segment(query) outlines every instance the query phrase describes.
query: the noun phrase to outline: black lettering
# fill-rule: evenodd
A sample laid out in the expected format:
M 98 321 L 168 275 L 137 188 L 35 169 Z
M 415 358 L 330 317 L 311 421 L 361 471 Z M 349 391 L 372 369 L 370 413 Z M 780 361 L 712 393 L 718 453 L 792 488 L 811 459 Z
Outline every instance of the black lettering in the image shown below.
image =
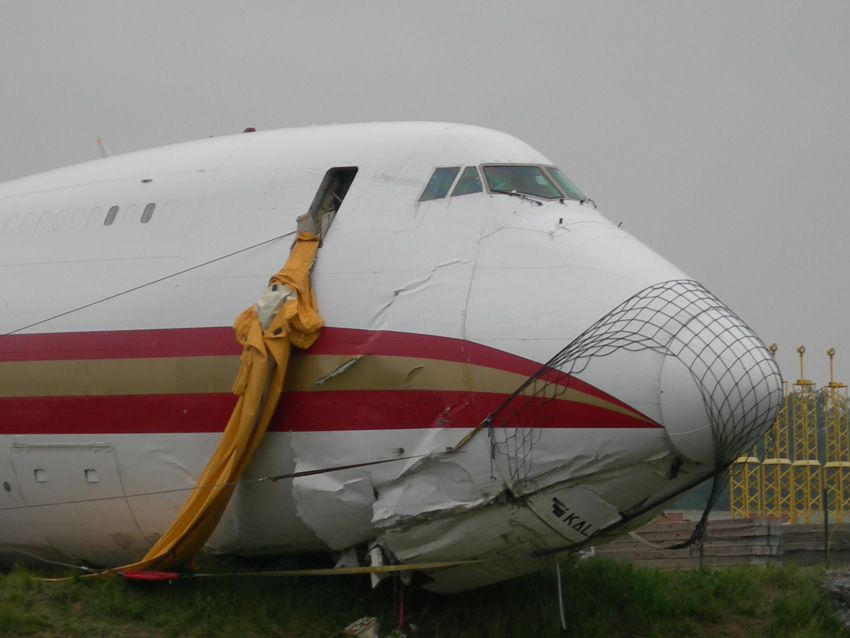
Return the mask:
M 556 497 L 552 497 L 552 514 L 572 529 L 587 537 L 592 527 L 587 520 L 580 518 L 578 514 L 574 512 Z
M 560 518 L 569 510 L 559 499 L 553 497 L 552 500 L 553 504 L 552 508 L 552 512 L 555 517 Z
M 578 518 L 578 514 L 573 513 L 571 514 L 561 520 L 568 525 L 572 526 L 574 521 Z

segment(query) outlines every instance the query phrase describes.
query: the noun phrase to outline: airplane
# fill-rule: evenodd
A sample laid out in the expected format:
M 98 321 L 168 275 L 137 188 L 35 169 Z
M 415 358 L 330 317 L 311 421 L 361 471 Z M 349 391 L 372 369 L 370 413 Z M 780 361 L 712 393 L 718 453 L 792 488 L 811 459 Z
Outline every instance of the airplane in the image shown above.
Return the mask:
M 771 354 L 747 325 L 703 286 L 612 222 L 545 156 L 511 135 L 475 126 L 427 121 L 330 125 L 243 133 L 116 155 L 0 184 L 0 557 L 15 561 L 25 555 L 109 567 L 139 559 L 169 525 L 212 454 L 237 397 L 230 393 L 242 351 L 233 334 L 233 319 L 261 295 L 270 276 L 286 261 L 299 227 L 321 238 L 310 275 L 323 328 L 313 347 L 293 353 L 276 412 L 205 551 L 259 556 L 309 552 L 332 552 L 343 565 L 393 563 L 420 567 L 429 589 L 450 594 L 549 567 L 554 558 L 610 540 L 657 516 L 665 505 L 718 473 L 758 439 L 774 420 L 781 402 L 781 377 Z

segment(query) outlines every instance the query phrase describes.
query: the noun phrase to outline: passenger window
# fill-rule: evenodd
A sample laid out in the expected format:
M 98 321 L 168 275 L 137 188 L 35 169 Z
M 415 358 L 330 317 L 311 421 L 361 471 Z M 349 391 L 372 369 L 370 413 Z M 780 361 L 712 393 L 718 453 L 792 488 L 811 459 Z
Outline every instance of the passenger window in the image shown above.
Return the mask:
M 155 203 L 150 203 L 146 205 L 142 214 L 140 222 L 144 224 L 144 223 L 148 223 L 151 219 L 153 215 L 155 208 Z
M 476 167 L 466 167 L 463 171 L 459 180 L 452 193 L 452 196 L 456 196 L 481 192 L 482 190 L 482 184 Z
M 103 224 L 109 226 L 114 222 L 120 208 L 116 205 L 111 207 L 108 211 L 106 217 Z
M 460 170 L 460 167 L 448 167 L 444 168 L 439 168 L 435 169 L 428 184 L 422 194 L 419 201 L 424 201 L 443 198 L 447 195 L 455 178 Z

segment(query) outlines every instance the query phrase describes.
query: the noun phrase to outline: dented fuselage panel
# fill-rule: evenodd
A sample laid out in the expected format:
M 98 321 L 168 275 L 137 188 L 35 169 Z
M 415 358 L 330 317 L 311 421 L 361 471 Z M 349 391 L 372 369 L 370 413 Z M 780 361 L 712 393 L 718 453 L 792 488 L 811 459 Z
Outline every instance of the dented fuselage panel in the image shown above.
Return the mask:
M 356 549 L 377 541 L 391 559 L 411 563 L 481 560 L 429 572 L 434 590 L 456 591 L 537 569 L 553 556 L 609 538 L 704 479 L 769 425 L 778 406 L 779 375 L 768 352 L 745 325 L 702 287 L 606 218 L 544 156 L 511 136 L 475 127 L 428 123 L 323 126 L 226 137 L 112 157 L 0 185 L 0 485 L 0 553 L 13 558 L 24 552 L 112 565 L 136 559 L 167 527 L 209 456 L 235 402 L 230 389 L 240 361 L 230 325 L 285 261 L 299 217 L 324 235 L 311 275 L 324 330 L 314 347 L 292 356 L 280 406 L 208 546 L 209 551 L 257 554 Z

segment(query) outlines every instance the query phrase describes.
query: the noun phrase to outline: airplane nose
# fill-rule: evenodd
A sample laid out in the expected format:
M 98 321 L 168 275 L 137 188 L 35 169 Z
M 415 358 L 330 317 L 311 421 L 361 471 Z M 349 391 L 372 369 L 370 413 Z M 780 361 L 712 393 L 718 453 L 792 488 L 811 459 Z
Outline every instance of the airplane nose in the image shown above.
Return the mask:
M 666 355 L 662 364 L 660 383 L 660 405 L 663 424 L 675 448 L 686 457 L 696 462 L 723 466 L 732 461 L 757 441 L 774 420 L 781 404 L 781 379 L 778 367 L 769 351 L 747 325 L 697 282 L 678 282 L 677 287 L 687 291 L 669 300 L 661 314 L 665 318 L 655 337 L 663 342 Z
M 670 447 L 683 458 L 711 470 L 726 466 L 757 441 L 772 424 L 781 405 L 782 387 L 779 369 L 769 351 L 747 325 L 698 282 L 680 278 L 648 286 L 605 314 L 553 357 L 488 418 L 497 466 L 505 477 L 523 478 L 530 472 L 536 425 L 561 423 L 567 426 L 640 428 L 650 424 L 663 427 Z M 637 459 L 654 456 L 658 449 L 645 450 L 632 439 L 614 438 L 612 445 L 628 440 L 616 453 L 630 455 L 632 446 Z M 535 467 L 546 466 L 542 453 L 534 458 Z M 565 398 L 562 409 L 546 398 Z M 551 455 L 551 466 L 558 465 L 558 455 Z
M 615 395 L 640 397 L 633 404 L 664 426 L 674 448 L 688 460 L 717 467 L 726 465 L 758 440 L 772 423 L 780 407 L 782 391 L 779 369 L 769 351 L 747 325 L 698 282 L 691 280 L 673 280 L 652 285 L 631 297 L 601 318 L 553 358 L 546 367 L 570 376 L 577 375 L 599 383 L 599 387 L 610 387 Z

